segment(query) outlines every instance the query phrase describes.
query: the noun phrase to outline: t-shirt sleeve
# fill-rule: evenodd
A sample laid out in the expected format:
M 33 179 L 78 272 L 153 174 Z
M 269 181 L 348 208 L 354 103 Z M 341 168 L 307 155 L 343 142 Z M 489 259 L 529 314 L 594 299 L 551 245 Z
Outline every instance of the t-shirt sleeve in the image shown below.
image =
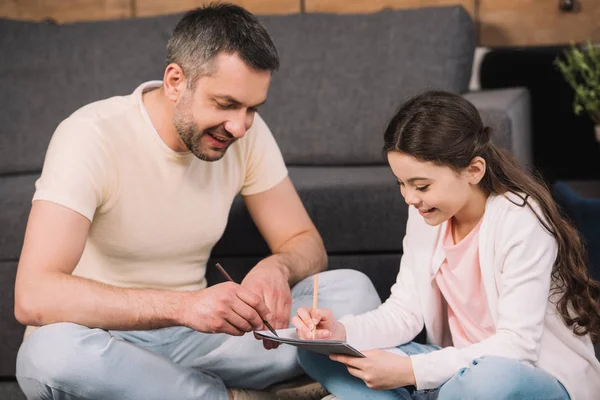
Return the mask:
M 106 204 L 112 187 L 111 171 L 114 165 L 111 161 L 107 145 L 94 125 L 88 121 L 81 119 L 70 117 L 58 126 L 50 142 L 46 155 L 41 176 L 35 183 L 36 190 L 32 201 L 43 200 L 59 204 L 79 213 L 92 221 L 96 210 Z
M 246 172 L 243 186 L 241 192 L 242 195 L 250 195 L 259 193 L 267 190 L 273 187 L 282 181 L 288 174 L 288 172 L 280 150 L 270 130 L 262 118 L 256 113 L 253 125 L 247 133 L 245 139 L 247 139 L 245 150 Z

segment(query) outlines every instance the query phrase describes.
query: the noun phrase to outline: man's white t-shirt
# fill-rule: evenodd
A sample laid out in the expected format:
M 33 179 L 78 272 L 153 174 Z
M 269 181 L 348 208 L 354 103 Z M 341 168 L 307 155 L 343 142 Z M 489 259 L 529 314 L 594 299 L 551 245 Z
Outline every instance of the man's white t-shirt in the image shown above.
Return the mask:
M 36 183 L 36 191 L 33 200 L 44 200 L 60 204 L 81 214 L 92 222 L 83 255 L 72 274 L 119 287 L 154 288 L 184 291 L 206 288 L 205 269 L 211 250 L 224 231 L 232 202 L 236 194 L 250 195 L 266 191 L 282 181 L 288 174 L 280 151 L 267 125 L 258 115 L 244 137 L 231 145 L 222 159 L 215 162 L 205 162 L 188 153 L 177 153 L 166 146 L 152 125 L 142 101 L 143 91 L 162 85 L 159 80 L 142 84 L 131 95 L 115 97 L 93 103 L 78 110 L 59 125 L 50 142 L 41 177 Z

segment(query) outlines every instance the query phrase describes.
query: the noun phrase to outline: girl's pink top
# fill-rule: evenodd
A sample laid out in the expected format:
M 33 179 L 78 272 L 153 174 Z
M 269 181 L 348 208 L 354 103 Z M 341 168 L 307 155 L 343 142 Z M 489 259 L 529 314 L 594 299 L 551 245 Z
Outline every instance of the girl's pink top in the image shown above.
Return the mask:
M 463 240 L 455 245 L 452 233 L 452 219 L 447 224 L 443 240 L 443 246 L 446 256 L 444 261 L 435 277 L 436 282 L 448 306 L 448 323 L 454 347 L 462 348 L 481 341 L 494 334 L 495 330 L 489 310 L 485 291 L 482 283 L 479 256 L 479 232 L 481 220 Z

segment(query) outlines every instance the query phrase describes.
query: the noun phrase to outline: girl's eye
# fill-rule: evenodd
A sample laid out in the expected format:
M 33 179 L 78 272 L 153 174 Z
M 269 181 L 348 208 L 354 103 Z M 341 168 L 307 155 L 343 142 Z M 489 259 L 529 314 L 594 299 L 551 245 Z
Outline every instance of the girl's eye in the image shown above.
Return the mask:
M 416 190 L 421 191 L 422 191 L 422 192 L 427 190 L 429 187 L 429 185 L 423 185 L 425 186 L 417 187 L 416 186 Z

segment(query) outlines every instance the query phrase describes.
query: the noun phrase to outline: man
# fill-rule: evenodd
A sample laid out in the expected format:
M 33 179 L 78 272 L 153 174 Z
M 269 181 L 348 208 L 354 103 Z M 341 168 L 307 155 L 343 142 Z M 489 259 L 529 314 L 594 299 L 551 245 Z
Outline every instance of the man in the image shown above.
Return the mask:
M 226 399 L 259 398 L 268 394 L 231 388 L 260 389 L 300 374 L 294 347 L 287 345 L 268 353 L 252 335 L 241 335 L 262 328 L 265 319 L 277 329 L 289 326 L 290 314 L 300 307 L 312 304 L 312 277 L 326 268 L 326 254 L 321 239 L 295 191 L 274 138 L 256 110 L 265 102 L 272 72 L 279 67 L 277 52 L 266 31 L 251 14 L 239 7 L 223 4 L 190 11 L 178 24 L 169 43 L 163 82 L 144 83 L 129 96 L 115 97 L 85 106 L 61 123 L 52 138 L 36 188 L 16 280 L 15 313 L 20 323 L 41 328 L 29 328 L 17 360 L 17 378 L 28 399 Z M 252 217 L 273 253 L 253 267 L 240 285 L 228 282 L 206 288 L 205 270 L 210 251 L 223 232 L 235 194 L 241 193 Z M 369 279 L 355 271 L 329 271 L 321 274 L 319 305 L 334 309 L 337 314 L 360 313 L 376 307 L 380 301 Z M 271 342 L 266 342 L 266 349 L 277 347 Z

